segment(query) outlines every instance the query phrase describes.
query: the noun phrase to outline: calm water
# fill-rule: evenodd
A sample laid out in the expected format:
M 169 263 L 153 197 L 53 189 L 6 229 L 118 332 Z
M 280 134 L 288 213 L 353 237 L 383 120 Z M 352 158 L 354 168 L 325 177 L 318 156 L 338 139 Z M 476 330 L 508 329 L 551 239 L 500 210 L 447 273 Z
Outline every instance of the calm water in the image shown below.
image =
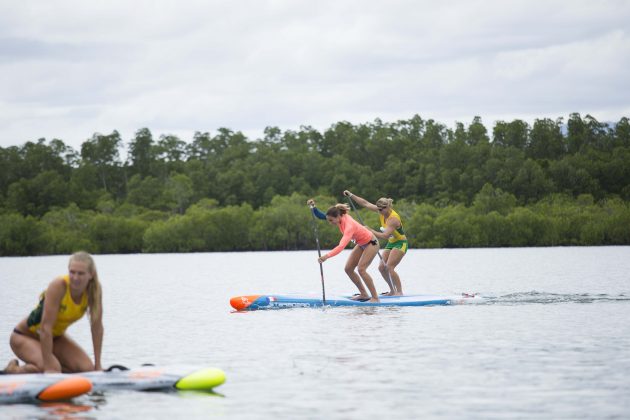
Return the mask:
M 449 307 L 296 309 L 233 314 L 228 299 L 235 295 L 280 292 L 322 292 L 315 252 L 235 253 L 104 256 L 95 257 L 104 286 L 105 328 L 104 364 L 187 363 L 224 368 L 228 381 L 216 390 L 220 395 L 190 393 L 108 392 L 101 396 L 86 396 L 55 406 L 17 405 L 0 407 L 0 417 L 17 418 L 218 418 L 241 419 L 274 418 L 292 419 L 415 418 L 629 418 L 630 405 L 630 247 L 579 248 L 411 250 L 399 269 L 408 293 L 440 293 L 479 292 L 489 297 L 487 304 Z M 0 362 L 5 363 L 12 355 L 7 341 L 11 328 L 34 306 L 38 294 L 55 275 L 64 273 L 68 257 L 0 258 L 0 332 Z M 342 271 L 347 253 L 323 264 L 328 294 L 355 293 Z M 88 323 L 82 320 L 68 332 L 92 353 Z M 377 288 L 385 290 L 384 281 L 377 279 Z M 371 271 L 377 278 L 376 262 Z

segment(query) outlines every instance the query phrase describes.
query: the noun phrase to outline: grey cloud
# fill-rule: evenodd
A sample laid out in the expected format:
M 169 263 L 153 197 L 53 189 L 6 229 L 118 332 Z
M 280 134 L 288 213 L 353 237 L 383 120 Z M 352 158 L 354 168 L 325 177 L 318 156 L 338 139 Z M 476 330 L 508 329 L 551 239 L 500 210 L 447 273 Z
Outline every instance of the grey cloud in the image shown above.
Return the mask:
M 221 126 L 254 134 L 273 124 L 285 130 L 311 124 L 320 130 L 342 119 L 357 123 L 379 117 L 384 120 L 406 118 L 418 113 L 447 124 L 479 114 L 487 124 L 500 117 L 565 116 L 570 112 L 601 113 L 597 118 L 615 120 L 630 111 L 627 69 L 630 65 L 630 38 L 626 22 L 630 20 L 630 3 L 619 1 L 443 1 L 361 1 L 335 2 L 267 1 L 219 2 L 191 1 L 85 2 L 68 0 L 52 3 L 0 5 L 0 146 L 15 145 L 17 139 L 58 138 L 77 146 L 95 131 L 133 134 L 139 127 L 149 127 L 155 134 L 211 131 Z

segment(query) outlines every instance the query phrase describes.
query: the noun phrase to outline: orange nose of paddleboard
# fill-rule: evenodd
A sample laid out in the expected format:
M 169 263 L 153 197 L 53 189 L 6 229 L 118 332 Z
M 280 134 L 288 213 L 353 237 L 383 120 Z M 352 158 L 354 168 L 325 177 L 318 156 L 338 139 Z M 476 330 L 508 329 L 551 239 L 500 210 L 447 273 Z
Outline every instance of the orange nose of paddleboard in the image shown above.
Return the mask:
M 88 379 L 79 376 L 75 377 L 67 378 L 47 387 L 38 395 L 38 399 L 44 401 L 54 401 L 72 398 L 88 392 L 92 389 L 92 384 Z
M 251 295 L 247 296 L 240 296 L 234 297 L 230 299 L 230 303 L 233 308 L 237 310 L 244 310 L 248 308 L 254 301 L 260 297 L 260 295 Z

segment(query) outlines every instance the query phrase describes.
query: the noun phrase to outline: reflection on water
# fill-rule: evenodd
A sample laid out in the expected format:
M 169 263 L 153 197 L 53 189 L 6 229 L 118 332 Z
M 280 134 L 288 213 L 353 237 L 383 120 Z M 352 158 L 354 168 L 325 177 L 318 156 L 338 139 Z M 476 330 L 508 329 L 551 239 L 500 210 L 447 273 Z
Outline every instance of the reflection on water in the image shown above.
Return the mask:
M 93 392 L 69 401 L 51 402 L 32 404 L 21 404 L 7 407 L 14 409 L 15 418 L 73 419 L 78 420 L 84 420 L 97 418 L 107 412 L 108 399 L 113 401 L 115 406 L 121 393 L 135 401 L 141 401 L 147 397 L 160 399 L 164 396 L 171 395 L 182 401 L 198 401 L 204 398 L 225 398 L 224 394 L 214 391 L 183 391 L 174 389 L 170 391 L 107 391 Z M 131 407 L 127 406 L 125 410 Z M 132 417 L 122 416 L 128 418 Z
M 80 413 L 87 413 L 93 410 L 97 406 L 93 406 L 68 402 L 54 402 L 50 403 L 45 403 L 38 405 L 42 410 L 46 412 L 47 416 L 52 416 L 59 419 L 89 419 L 94 418 L 89 416 L 79 416 Z
M 212 390 L 207 391 L 197 390 L 181 390 L 173 391 L 177 393 L 178 397 L 185 398 L 210 397 L 225 398 L 225 395 L 219 392 Z

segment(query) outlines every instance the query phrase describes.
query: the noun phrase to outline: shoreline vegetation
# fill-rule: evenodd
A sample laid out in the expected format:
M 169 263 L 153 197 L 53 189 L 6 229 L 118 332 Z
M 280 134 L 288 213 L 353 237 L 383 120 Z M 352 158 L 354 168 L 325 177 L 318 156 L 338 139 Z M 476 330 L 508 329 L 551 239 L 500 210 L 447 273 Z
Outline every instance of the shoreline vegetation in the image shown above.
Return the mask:
M 433 120 L 424 120 L 419 116 L 386 124 L 379 120 L 365 124 L 336 123 L 321 133 L 308 126 L 292 132 L 268 126 L 262 139 L 249 140 L 241 133 L 222 128 L 215 134 L 197 132 L 190 144 L 170 134 L 155 139 L 148 128 L 140 129 L 127 144 L 116 130 L 109 135 L 95 134 L 76 151 L 58 139 L 32 142 L 0 149 L 0 256 L 67 254 L 81 248 L 92 253 L 184 252 L 279 250 L 307 250 L 315 247 L 307 198 L 314 197 L 322 208 L 345 200 L 341 192 L 348 188 L 373 201 L 382 196 L 391 197 L 404 222 L 412 248 L 505 247 L 630 244 L 630 121 L 625 117 L 614 123 L 605 123 L 574 113 L 566 120 L 537 119 L 532 125 L 520 120 L 496 122 L 490 133 L 477 116 L 468 126 L 457 122 L 453 130 Z M 334 247 L 339 233 L 324 224 L 319 228 L 322 247 Z M 360 214 L 369 226 L 378 226 L 377 215 L 363 210 Z

